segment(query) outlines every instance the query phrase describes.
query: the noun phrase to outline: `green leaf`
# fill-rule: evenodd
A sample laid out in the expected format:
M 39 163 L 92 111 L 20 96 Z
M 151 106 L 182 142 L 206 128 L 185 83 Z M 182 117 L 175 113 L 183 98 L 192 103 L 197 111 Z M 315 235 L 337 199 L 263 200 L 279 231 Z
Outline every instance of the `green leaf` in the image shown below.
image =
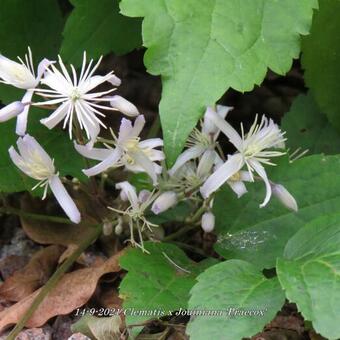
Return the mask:
M 188 309 L 194 312 L 220 311 L 223 315 L 203 315 L 193 317 L 187 328 L 187 332 L 192 340 L 219 339 L 237 340 L 251 336 L 262 330 L 266 323 L 272 320 L 277 312 L 281 309 L 285 298 L 277 278 L 269 279 L 265 278 L 254 266 L 247 262 L 239 260 L 231 260 L 214 265 L 197 277 L 198 282 L 192 289 Z
M 263 183 L 247 183 L 248 193 L 239 199 L 228 189 L 218 193 L 214 205 L 214 211 L 216 215 L 216 226 L 218 238 L 215 248 L 218 253 L 226 258 L 239 258 L 250 262 L 261 268 L 270 268 L 275 266 L 276 258 L 282 255 L 283 250 L 289 238 L 297 232 L 306 222 L 322 215 L 340 212 L 340 155 L 333 156 L 313 155 L 298 160 L 290 165 L 285 157 L 276 167 L 268 167 L 268 176 L 273 182 L 283 184 L 296 199 L 299 207 L 298 214 L 283 207 L 274 196 L 265 208 L 260 209 L 259 205 L 265 196 Z
M 321 113 L 314 99 L 311 94 L 306 95 L 300 95 L 296 98 L 291 107 L 289 112 L 285 114 L 281 122 L 281 127 L 285 132 L 286 130 L 287 146 L 293 151 L 299 148 L 303 150 L 309 150 L 308 153 L 314 154 L 318 153 L 335 154 L 340 153 L 340 136 L 336 130 L 332 126 L 325 115 Z
M 188 135 L 203 113 L 206 106 L 214 104 L 230 86 L 239 91 L 250 91 L 255 84 L 260 84 L 264 78 L 268 68 L 282 75 L 291 68 L 292 58 L 298 57 L 300 49 L 299 35 L 308 33 L 312 15 L 312 9 L 317 7 L 317 0 L 228 0 L 185 0 L 155 1 L 122 0 L 120 6 L 123 15 L 135 17 L 144 17 L 143 28 L 143 43 L 148 49 L 145 55 L 145 63 L 150 73 L 162 76 L 163 86 L 162 99 L 160 105 L 160 113 L 165 143 L 165 149 L 169 163 L 173 162 L 183 147 Z
M 42 109 L 31 108 L 29 115 L 28 133 L 36 138 L 39 143 L 44 147 L 47 152 L 55 161 L 55 166 L 61 176 L 70 175 L 82 179 L 84 179 L 81 169 L 85 167 L 84 159 L 75 151 L 72 141 L 68 140 L 68 134 L 58 129 L 50 130 L 38 122 L 44 112 Z M 0 123 L 0 134 L 2 139 L 0 145 L 0 191 L 5 192 L 15 192 L 29 190 L 38 182 L 30 178 L 21 172 L 12 162 L 7 151 L 11 145 L 16 146 L 16 142 L 18 137 L 15 133 L 15 118 L 5 123 Z
M 303 54 L 302 63 L 305 70 L 305 80 L 307 85 L 311 90 L 322 112 L 326 114 L 333 125 L 340 131 L 340 108 L 338 104 L 338 96 L 340 89 L 340 66 L 339 62 L 340 52 L 340 20 L 337 14 L 340 10 L 340 2 L 337 0 L 324 0 L 320 2 L 320 10 L 316 12 L 314 17 L 310 35 L 303 39 L 302 48 Z
M 195 277 L 209 266 L 217 262 L 213 259 L 204 261 L 198 264 L 190 260 L 181 249 L 171 244 L 146 242 L 145 247 L 151 254 L 142 253 L 140 249 L 130 249 L 125 255 L 121 257 L 120 264 L 122 268 L 128 270 L 128 274 L 124 278 L 120 286 L 120 297 L 124 299 L 123 307 L 126 311 L 127 324 L 132 324 L 154 318 L 170 315 L 174 311 L 187 308 L 187 304 L 189 297 L 189 291 L 195 283 Z M 131 312 L 135 310 L 135 315 Z M 143 315 L 142 312 L 148 313 Z M 151 311 L 155 311 L 154 315 Z
M 73 63 L 77 66 L 81 65 L 83 55 L 83 51 L 87 51 L 87 56 L 96 59 L 103 55 L 113 52 L 117 54 L 123 54 L 141 46 L 141 22 L 137 19 L 133 19 L 122 16 L 119 12 L 118 0 L 103 0 L 99 1 L 93 0 L 70 0 L 74 7 L 74 9 L 67 20 L 63 34 L 64 38 L 61 48 L 61 55 L 69 62 Z
M 300 311 L 307 320 L 312 321 L 314 327 L 316 331 L 328 339 L 339 339 L 340 335 L 340 324 L 334 320 L 338 320 L 340 313 L 340 214 L 335 214 L 321 217 L 309 222 L 292 237 L 287 244 L 284 251 L 284 258 L 277 260 L 277 269 L 278 277 L 283 288 L 285 289 L 287 298 L 291 301 L 296 303 Z
M 23 57 L 26 52 L 29 45 L 32 50 L 35 68 L 41 59 L 45 57 L 54 60 L 59 49 L 63 24 L 63 19 L 58 4 L 58 0 L 1 0 L 0 23 L 0 53 L 9 58 L 13 59 L 18 56 Z M 0 87 L 0 99 L 5 103 L 15 100 L 22 99 L 23 91 L 1 84 Z

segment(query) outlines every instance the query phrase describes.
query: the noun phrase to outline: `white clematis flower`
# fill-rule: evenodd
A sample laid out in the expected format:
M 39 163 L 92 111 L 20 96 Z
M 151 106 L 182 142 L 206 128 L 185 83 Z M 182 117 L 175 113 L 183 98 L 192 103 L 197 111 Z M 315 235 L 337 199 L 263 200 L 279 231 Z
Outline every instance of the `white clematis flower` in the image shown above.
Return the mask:
M 93 144 L 100 131 L 100 126 L 106 127 L 98 117 L 106 117 L 100 110 L 112 110 L 117 111 L 117 108 L 106 105 L 102 105 L 103 101 L 109 104 L 113 98 L 105 96 L 115 90 L 115 88 L 106 91 L 96 92 L 90 92 L 103 83 L 108 82 L 115 86 L 119 86 L 122 81 L 111 72 L 103 76 L 94 75 L 101 62 L 102 58 L 93 66 L 92 58 L 86 67 L 86 53 L 84 52 L 82 68 L 78 78 L 75 68 L 71 65 L 72 74 L 70 75 L 59 55 L 59 60 L 60 72 L 53 64 L 48 69 L 41 83 L 46 85 L 51 89 L 37 89 L 37 94 L 51 99 L 44 102 L 37 103 L 34 105 L 59 105 L 57 109 L 48 117 L 41 120 L 41 123 L 51 129 L 55 127 L 59 122 L 64 121 L 63 128 L 68 125 L 69 135 L 72 139 L 72 130 L 75 119 L 77 121 L 81 129 L 85 130 L 88 140 L 89 138 Z M 135 117 L 140 113 L 132 103 L 127 109 L 125 99 L 124 113 Z
M 39 181 L 32 189 L 33 190 L 38 187 L 43 187 L 44 189 L 43 199 L 46 197 L 48 188 L 49 186 L 58 202 L 71 221 L 75 223 L 79 223 L 81 218 L 80 213 L 75 204 L 62 183 L 55 169 L 53 160 L 50 157 L 37 141 L 32 137 L 26 134 L 24 137 L 17 140 L 17 145 L 19 150 L 19 154 L 13 146 L 9 149 L 10 157 L 15 165 L 23 172 L 30 177 Z
M 238 133 L 231 125 L 214 112 L 209 112 L 208 116 L 213 123 L 220 128 L 223 133 L 228 137 L 230 142 L 236 147 L 237 151 L 236 153 L 228 157 L 227 161 L 222 165 L 211 175 L 200 189 L 201 193 L 205 198 L 214 192 L 233 176 L 241 170 L 243 166 L 246 166 L 251 180 L 254 181 L 253 172 L 256 172 L 260 178 L 264 181 L 266 188 L 266 195 L 264 200 L 260 207 L 264 207 L 268 202 L 271 196 L 271 186 L 264 168 L 261 164 L 275 165 L 269 161 L 271 158 L 283 155 L 285 152 L 266 149 L 281 147 L 284 146 L 284 134 L 274 122 L 270 118 L 269 120 L 263 115 L 260 124 L 257 124 L 257 116 L 247 135 L 243 133 L 243 126 L 241 126 L 242 132 L 241 137 Z
M 33 95 L 34 89 L 39 83 L 46 69 L 52 62 L 44 58 L 38 65 L 37 75 L 35 74 L 31 49 L 28 47 L 28 54 L 25 55 L 25 62 L 20 58 L 18 57 L 20 63 L 11 60 L 0 54 L 0 82 L 22 89 L 27 90 L 21 101 L 21 106 L 16 102 L 8 105 L 0 110 L 0 122 L 3 122 L 17 116 L 16 134 L 20 135 L 24 135 L 26 132 L 29 107 Z
M 169 171 L 170 176 L 174 175 L 174 173 L 186 163 L 191 160 L 198 158 L 208 151 L 214 150 L 216 146 L 216 141 L 220 133 L 220 128 L 215 125 L 211 119 L 210 113 L 214 113 L 224 119 L 229 111 L 233 109 L 232 107 L 217 105 L 216 107 L 216 111 L 211 107 L 207 107 L 201 127 L 201 131 L 195 128 L 189 137 L 187 144 L 188 148 L 178 157 L 174 165 Z
M 133 172 L 146 172 L 151 178 L 156 185 L 157 181 L 157 175 L 161 173 L 162 167 L 155 162 L 164 160 L 164 152 L 154 149 L 164 145 L 161 138 L 154 138 L 143 141 L 141 141 L 139 136 L 145 124 L 145 119 L 143 115 L 139 115 L 135 121 L 133 126 L 130 120 L 123 118 L 120 127 L 118 137 L 113 134 L 115 148 L 91 148 L 87 145 L 81 145 L 75 144 L 76 150 L 82 155 L 87 158 L 102 161 L 94 167 L 82 171 L 88 176 L 94 176 L 107 170 L 112 167 L 119 167 L 124 166 L 129 170 Z

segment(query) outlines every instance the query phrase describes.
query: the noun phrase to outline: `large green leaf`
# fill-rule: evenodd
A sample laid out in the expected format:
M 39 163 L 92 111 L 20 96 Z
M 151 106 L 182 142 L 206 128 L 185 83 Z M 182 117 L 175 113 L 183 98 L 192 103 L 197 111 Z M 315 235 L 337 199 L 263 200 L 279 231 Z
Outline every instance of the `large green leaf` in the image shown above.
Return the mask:
M 272 320 L 277 312 L 281 309 L 285 298 L 277 278 L 269 279 L 265 278 L 254 266 L 247 262 L 239 260 L 231 260 L 214 265 L 197 277 L 198 282 L 192 289 L 188 308 L 190 312 L 195 313 L 204 312 L 221 313 L 221 315 L 198 315 L 191 318 L 191 322 L 188 324 L 187 331 L 191 340 L 220 339 L 237 340 L 251 336 L 262 330 L 266 323 Z
M 220 191 L 214 204 L 216 217 L 216 225 L 218 236 L 216 250 L 226 258 L 240 258 L 255 264 L 260 268 L 266 268 L 274 267 L 276 258 L 282 255 L 283 250 L 289 238 L 297 232 L 306 222 L 319 216 L 336 212 L 340 212 L 340 155 L 335 156 L 313 155 L 298 160 L 291 164 L 285 158 L 275 167 L 271 167 L 268 172 L 269 178 L 274 182 L 283 184 L 296 199 L 299 207 L 298 213 L 290 211 L 283 207 L 274 196 L 265 208 L 260 209 L 259 205 L 265 196 L 263 183 L 247 184 L 249 192 L 238 200 L 230 190 Z
M 54 59 L 59 48 L 61 40 L 61 34 L 63 26 L 63 21 L 57 0 L 2 0 L 0 14 L 0 53 L 12 59 L 18 56 L 23 57 L 26 52 L 29 45 L 32 50 L 35 63 L 36 68 L 39 62 L 43 57 Z M 24 92 L 9 86 L 0 84 L 0 101 L 7 102 L 20 99 Z
M 83 51 L 87 51 L 89 57 L 96 59 L 103 55 L 113 52 L 117 54 L 124 54 L 142 45 L 141 36 L 141 23 L 139 19 L 133 19 L 122 16 L 119 12 L 118 0 L 70 0 L 75 7 L 67 20 L 63 34 L 64 38 L 61 48 L 61 54 L 67 61 L 79 66 L 82 61 Z
M 187 137 L 206 107 L 215 103 L 229 87 L 242 91 L 250 91 L 255 84 L 260 84 L 264 78 L 268 67 L 279 74 L 283 74 L 291 68 L 292 58 L 298 57 L 300 49 L 300 34 L 308 34 L 313 10 L 317 5 L 317 0 L 200 0 L 167 0 L 142 1 L 138 0 L 122 0 L 120 6 L 123 14 L 134 17 L 144 17 L 143 26 L 143 43 L 148 49 L 145 56 L 145 64 L 151 74 L 162 75 L 163 88 L 160 112 L 168 162 L 173 162 L 183 147 Z
M 309 150 L 308 153 L 316 154 L 317 153 L 336 154 L 340 152 L 340 136 L 336 130 L 332 126 L 325 115 L 321 113 L 314 99 L 311 94 L 306 95 L 301 95 L 296 98 L 291 107 L 289 112 L 285 114 L 281 122 L 281 128 L 286 131 L 287 145 L 292 151 L 302 148 L 302 150 Z
M 277 269 L 278 277 L 283 288 L 285 289 L 287 298 L 291 301 L 295 302 L 306 320 L 312 321 L 314 327 L 316 331 L 328 339 L 339 339 L 340 335 L 340 324 L 334 321 L 339 319 L 340 311 L 340 214 L 335 214 L 321 217 L 309 222 L 292 237 L 287 244 L 284 251 L 284 258 L 277 260 Z
M 195 278 L 198 274 L 209 266 L 217 262 L 212 259 L 196 264 L 187 257 L 184 252 L 174 245 L 163 243 L 158 243 L 146 242 L 145 247 L 151 254 L 142 253 L 140 249 L 130 249 L 125 255 L 121 257 L 120 265 L 129 272 L 124 278 L 120 286 L 120 295 L 124 300 L 123 306 L 126 311 L 128 324 L 140 322 L 149 319 L 160 317 L 166 315 L 171 315 L 172 312 L 181 309 L 186 309 L 189 298 L 189 291 L 195 283 Z M 175 266 L 177 265 L 185 270 L 181 270 Z M 149 314 L 142 314 L 142 310 Z M 131 312 L 135 309 L 135 315 Z M 155 311 L 154 315 L 151 311 Z
M 84 161 L 80 155 L 75 151 L 73 144 L 68 138 L 67 133 L 58 129 L 50 130 L 38 122 L 45 110 L 35 108 L 30 111 L 29 115 L 28 133 L 36 138 L 39 143 L 44 147 L 49 154 L 55 161 L 55 165 L 61 176 L 70 175 L 80 178 L 85 178 L 81 171 L 85 165 Z M 0 123 L 0 133 L 1 137 L 0 150 L 0 191 L 5 192 L 16 192 L 26 190 L 30 190 L 37 181 L 31 179 L 21 172 L 17 168 L 12 162 L 7 151 L 11 145 L 16 146 L 16 142 L 18 137 L 15 133 L 15 118 L 5 123 Z
M 326 114 L 333 125 L 340 131 L 340 108 L 338 104 L 338 96 L 340 89 L 340 66 L 339 62 L 340 54 L 340 22 L 339 18 L 340 4 L 339 0 L 322 0 L 320 3 L 320 9 L 314 16 L 310 35 L 305 38 L 302 45 L 303 55 L 302 62 L 305 69 L 305 79 L 306 83 L 311 90 L 322 112 Z

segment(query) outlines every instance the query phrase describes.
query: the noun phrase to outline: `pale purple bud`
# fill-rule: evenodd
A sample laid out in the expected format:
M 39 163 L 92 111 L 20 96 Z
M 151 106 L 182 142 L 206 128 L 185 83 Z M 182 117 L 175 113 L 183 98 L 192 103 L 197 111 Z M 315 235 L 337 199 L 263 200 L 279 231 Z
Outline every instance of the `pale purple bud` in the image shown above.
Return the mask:
M 14 117 L 15 117 L 25 110 L 25 105 L 20 101 L 15 101 L 1 109 L 0 112 L 0 122 L 4 122 Z
M 207 212 L 203 214 L 201 220 L 201 226 L 204 231 L 204 232 L 209 233 L 213 231 L 215 226 L 215 218 L 214 214 L 210 212 Z
M 138 199 L 140 203 L 145 203 L 148 199 L 150 197 L 151 193 L 149 190 L 144 189 L 139 192 Z
M 283 185 L 279 184 L 271 184 L 273 195 L 276 196 L 285 207 L 296 212 L 298 211 L 298 207 L 297 203 L 295 199 Z
M 124 98 L 118 95 L 114 95 L 116 96 L 111 97 L 110 105 L 115 108 L 119 111 L 126 115 L 131 117 L 135 117 L 139 115 L 139 112 L 135 105 L 130 102 Z
M 152 212 L 157 215 L 165 211 L 174 206 L 177 202 L 177 195 L 175 192 L 169 191 L 161 194 L 154 202 L 151 209 Z

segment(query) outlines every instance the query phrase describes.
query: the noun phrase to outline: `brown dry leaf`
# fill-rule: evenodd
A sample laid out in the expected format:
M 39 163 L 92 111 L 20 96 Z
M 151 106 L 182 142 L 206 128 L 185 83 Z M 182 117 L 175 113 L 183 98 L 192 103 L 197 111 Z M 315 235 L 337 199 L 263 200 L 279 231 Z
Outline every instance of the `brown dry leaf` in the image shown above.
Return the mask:
M 97 224 L 99 219 L 97 219 L 89 214 L 102 209 L 94 203 L 92 209 L 91 209 L 84 205 L 84 201 L 83 197 L 76 198 L 76 203 L 82 215 L 82 222 L 78 224 L 67 224 L 57 223 L 28 218 L 21 218 L 21 223 L 24 230 L 28 237 L 34 241 L 41 244 L 57 244 L 67 246 L 70 244 L 78 244 L 92 233 L 92 228 L 89 224 Z M 21 208 L 24 212 L 52 215 L 58 215 L 54 212 L 46 211 L 48 205 L 37 198 L 35 199 L 28 195 L 24 195 L 21 201 Z
M 81 269 L 64 275 L 56 286 L 39 306 L 25 326 L 30 327 L 39 327 L 51 318 L 57 315 L 65 315 L 80 307 L 86 303 L 92 295 L 96 288 L 99 277 L 107 273 L 120 271 L 119 263 L 119 259 L 125 251 L 121 251 L 107 260 L 102 266 L 98 267 Z M 0 332 L 4 329 L 18 322 L 30 306 L 37 295 L 38 295 L 41 288 L 24 299 L 0 313 Z
M 59 246 L 53 245 L 48 247 L 47 247 L 40 250 L 33 256 L 29 262 L 23 269 L 16 271 L 13 275 L 6 279 L 4 283 L 0 287 L 0 297 L 8 301 L 14 301 L 16 302 L 21 300 L 32 293 L 37 289 L 46 283 L 46 282 L 51 275 L 58 263 L 58 260 L 64 249 Z
M 26 266 L 29 261 L 29 256 L 10 255 L 1 260 L 0 263 L 0 274 L 3 280 L 4 280 L 11 276 L 14 272 L 19 270 Z

